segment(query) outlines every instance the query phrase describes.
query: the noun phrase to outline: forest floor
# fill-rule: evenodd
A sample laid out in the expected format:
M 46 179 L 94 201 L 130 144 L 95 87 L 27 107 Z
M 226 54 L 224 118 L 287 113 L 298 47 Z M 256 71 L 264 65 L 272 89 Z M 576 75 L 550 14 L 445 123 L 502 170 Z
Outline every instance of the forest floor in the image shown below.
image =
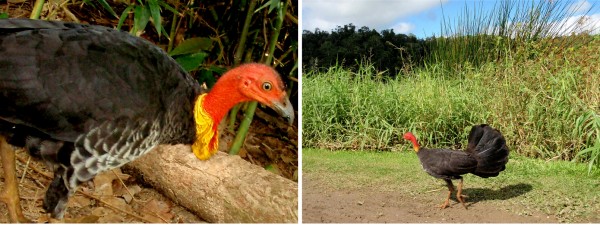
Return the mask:
M 549 162 L 516 156 L 512 156 L 507 165 L 507 169 L 497 177 L 484 179 L 471 175 L 465 175 L 463 193 L 467 195 L 466 202 L 467 209 L 457 202 L 453 192 L 449 208 L 439 209 L 446 196 L 447 189 L 443 181 L 431 177 L 423 172 L 415 152 L 372 152 L 334 151 L 303 148 L 302 197 L 302 222 L 307 223 L 562 223 L 566 222 L 589 223 L 600 223 L 600 197 L 597 191 L 600 186 L 600 174 L 595 173 L 588 175 L 584 164 L 559 161 Z

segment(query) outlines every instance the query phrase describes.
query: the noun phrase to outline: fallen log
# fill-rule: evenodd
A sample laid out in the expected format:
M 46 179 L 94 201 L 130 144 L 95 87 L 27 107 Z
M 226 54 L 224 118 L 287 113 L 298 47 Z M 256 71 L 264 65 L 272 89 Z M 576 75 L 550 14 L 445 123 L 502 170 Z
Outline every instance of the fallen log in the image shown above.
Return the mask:
M 220 151 L 210 159 L 205 161 L 198 160 L 187 145 L 175 145 L 173 146 L 160 146 L 135 161 L 128 164 L 127 169 L 143 178 L 143 180 L 178 204 L 188 209 L 209 222 L 226 223 L 298 223 L 298 184 L 294 182 L 267 171 L 260 167 L 249 163 L 237 156 L 230 156 Z

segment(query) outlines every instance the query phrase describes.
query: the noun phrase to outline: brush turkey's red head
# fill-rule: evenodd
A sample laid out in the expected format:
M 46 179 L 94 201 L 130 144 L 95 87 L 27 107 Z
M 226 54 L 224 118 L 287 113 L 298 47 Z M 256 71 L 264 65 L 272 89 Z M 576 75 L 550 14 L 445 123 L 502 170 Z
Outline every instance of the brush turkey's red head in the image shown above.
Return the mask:
M 240 102 L 251 101 L 257 101 L 267 106 L 272 108 L 284 117 L 291 124 L 294 119 L 294 111 L 286 92 L 285 86 L 278 73 L 272 68 L 263 64 L 252 63 L 239 66 L 230 70 L 220 78 L 210 92 L 211 98 L 220 100 L 205 104 L 206 111 L 211 111 L 209 108 L 216 106 L 206 104 L 216 104 L 226 102 L 236 102 L 232 105 L 226 104 L 222 106 L 227 108 L 225 111 L 229 110 L 232 106 Z
M 199 96 L 196 101 L 194 108 L 194 117 L 196 124 L 196 140 L 192 145 L 192 149 L 195 155 L 200 159 L 207 159 L 217 152 L 218 146 L 218 125 L 226 113 L 235 105 L 242 102 L 253 101 L 257 101 L 272 108 L 288 120 L 290 124 L 294 121 L 294 110 L 290 102 L 286 93 L 285 86 L 280 77 L 275 70 L 267 65 L 253 63 L 239 66 L 228 71 L 217 81 L 208 94 Z
M 417 141 L 415 136 L 412 133 L 408 132 L 404 134 L 403 138 L 412 142 L 414 150 L 416 151 L 414 152 L 418 152 L 420 148 L 420 147 Z

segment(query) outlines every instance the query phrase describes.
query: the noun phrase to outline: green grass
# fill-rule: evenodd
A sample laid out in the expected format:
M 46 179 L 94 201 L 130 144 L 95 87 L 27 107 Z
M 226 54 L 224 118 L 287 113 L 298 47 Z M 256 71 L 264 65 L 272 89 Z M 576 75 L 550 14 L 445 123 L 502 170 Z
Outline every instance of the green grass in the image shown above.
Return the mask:
M 587 45 L 590 40 L 587 35 L 573 36 L 567 38 L 561 37 L 566 34 L 577 33 L 591 33 L 592 29 L 589 24 L 584 23 L 568 24 L 563 22 L 570 18 L 575 17 L 575 11 L 573 7 L 583 7 L 582 3 L 576 5 L 574 1 L 565 1 L 561 0 L 547 1 L 501 0 L 496 2 L 492 8 L 486 9 L 481 2 L 465 2 L 464 7 L 459 14 L 453 17 L 444 16 L 441 26 L 441 36 L 433 40 L 431 47 L 434 51 L 426 58 L 429 63 L 441 65 L 449 71 L 460 71 L 467 64 L 477 67 L 489 62 L 495 62 L 506 59 L 511 59 L 519 61 L 541 57 L 545 57 L 549 54 L 559 53 L 569 48 L 576 48 Z M 595 3 L 592 3 L 586 13 L 599 6 Z M 449 73 L 445 76 L 451 76 L 455 74 Z
M 514 212 L 525 214 L 530 210 L 540 211 L 557 217 L 563 222 L 573 222 L 600 221 L 600 216 L 596 213 L 600 212 L 600 172 L 596 171 L 587 176 L 585 164 L 561 161 L 547 161 L 512 155 L 505 171 L 495 178 L 484 179 L 471 175 L 465 176 L 465 190 L 470 189 L 470 198 L 485 194 L 487 198 L 496 199 L 490 204 L 496 204 L 501 208 L 512 210 L 511 206 L 524 211 Z M 364 187 L 381 191 L 395 191 L 409 194 L 414 192 L 423 193 L 438 188 L 443 188 L 444 182 L 429 176 L 422 169 L 415 153 L 404 148 L 400 151 L 393 152 L 353 151 L 333 151 L 310 148 L 303 148 L 303 174 L 315 174 L 321 179 L 326 180 L 329 186 L 340 189 L 350 189 Z M 517 193 L 505 193 L 511 191 Z
M 448 147 L 466 143 L 466 138 L 471 126 L 480 123 L 487 123 L 500 130 L 505 136 L 512 151 L 522 155 L 547 159 L 557 159 L 572 160 L 580 150 L 594 146 L 595 140 L 600 138 L 600 132 L 590 126 L 582 126 L 582 118 L 591 113 L 593 120 L 598 120 L 600 113 L 598 106 L 600 99 L 600 71 L 596 64 L 583 65 L 570 63 L 570 58 L 560 64 L 544 59 L 515 62 L 489 63 L 479 68 L 467 68 L 458 76 L 446 77 L 443 70 L 434 65 L 395 79 L 383 79 L 367 64 L 355 72 L 334 66 L 324 73 L 309 74 L 303 78 L 303 145 L 307 147 L 322 147 L 334 149 L 389 149 L 400 143 L 400 136 L 407 131 L 415 132 L 422 143 L 431 146 Z M 598 52 L 585 55 L 600 61 Z M 600 46 L 600 40 L 589 48 Z

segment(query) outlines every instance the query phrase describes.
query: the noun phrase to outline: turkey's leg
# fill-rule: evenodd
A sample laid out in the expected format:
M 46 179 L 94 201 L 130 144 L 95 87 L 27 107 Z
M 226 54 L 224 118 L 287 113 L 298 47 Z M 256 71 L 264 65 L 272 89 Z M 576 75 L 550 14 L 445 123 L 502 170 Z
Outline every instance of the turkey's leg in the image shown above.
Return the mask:
M 456 196 L 457 200 L 462 203 L 462 204 L 465 208 L 466 210 L 467 208 L 466 204 L 465 206 L 464 198 L 468 196 L 464 195 L 462 195 L 463 180 L 461 177 L 459 184 L 458 183 L 458 188 Z
M 0 156 L 2 159 L 2 164 L 4 175 L 4 187 L 0 195 L 0 200 L 6 204 L 8 210 L 9 216 L 9 222 L 14 223 L 30 223 L 32 222 L 25 218 L 22 212 L 20 204 L 20 199 L 19 195 L 17 177 L 16 179 L 15 151 L 10 147 L 6 141 L 5 137 L 0 135 Z
M 442 209 L 448 207 L 450 198 L 453 191 L 454 191 L 454 187 L 452 181 L 449 179 L 444 179 L 446 182 L 448 189 L 448 193 L 447 197 L 445 201 L 440 207 Z

